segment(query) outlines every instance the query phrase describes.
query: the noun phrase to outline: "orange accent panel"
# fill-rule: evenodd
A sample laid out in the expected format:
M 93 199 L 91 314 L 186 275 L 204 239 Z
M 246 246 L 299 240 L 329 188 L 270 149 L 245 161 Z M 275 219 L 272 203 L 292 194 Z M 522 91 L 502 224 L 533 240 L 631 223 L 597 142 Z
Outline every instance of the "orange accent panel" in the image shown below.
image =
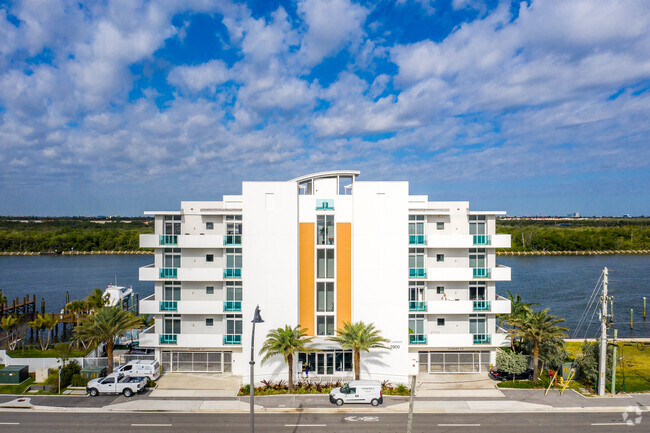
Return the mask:
M 336 301 L 337 321 L 336 325 L 337 329 L 343 328 L 343 321 L 351 321 L 351 223 L 337 223 L 336 257 L 337 275 L 337 297 Z
M 315 282 L 315 271 L 314 267 L 315 255 L 315 223 L 299 223 L 299 314 L 300 326 L 308 330 L 308 335 L 315 336 L 314 322 Z

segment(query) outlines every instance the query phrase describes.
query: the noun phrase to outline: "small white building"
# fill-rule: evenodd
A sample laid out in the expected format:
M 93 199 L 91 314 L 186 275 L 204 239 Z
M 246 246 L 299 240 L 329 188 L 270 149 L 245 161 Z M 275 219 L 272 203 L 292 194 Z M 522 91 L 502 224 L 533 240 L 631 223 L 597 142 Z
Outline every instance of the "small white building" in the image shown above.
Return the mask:
M 421 373 L 484 372 L 495 362 L 496 348 L 508 344 L 505 333 L 496 324 L 496 314 L 510 312 L 510 301 L 496 295 L 495 282 L 510 280 L 510 268 L 496 264 L 495 248 L 510 248 L 510 236 L 495 234 L 495 216 L 503 212 L 469 211 L 469 202 L 429 202 L 426 195 L 409 195 L 408 181 L 358 181 L 359 171 L 340 171 L 317 173 L 281 182 L 242 182 L 242 195 L 224 196 L 222 201 L 182 202 L 180 211 L 145 212 L 155 216 L 155 234 L 140 235 L 141 247 L 156 249 L 154 264 L 140 268 L 140 280 L 155 282 L 155 294 L 140 301 L 140 313 L 154 315 L 155 325 L 141 333 L 140 346 L 154 347 L 164 370 L 233 373 L 248 381 L 251 330 L 254 307 L 259 304 L 264 323 L 256 325 L 256 352 L 262 346 L 266 333 L 273 328 L 299 324 L 308 330 L 320 352 L 298 356 L 294 370 L 299 377 L 309 365 L 309 377 L 352 377 L 352 353 L 327 340 L 347 321 L 373 323 L 389 341 L 389 350 L 381 349 L 362 354 L 361 378 L 405 382 L 415 367 Z M 256 379 L 286 379 L 287 367 L 280 357 L 261 365 L 257 354 Z

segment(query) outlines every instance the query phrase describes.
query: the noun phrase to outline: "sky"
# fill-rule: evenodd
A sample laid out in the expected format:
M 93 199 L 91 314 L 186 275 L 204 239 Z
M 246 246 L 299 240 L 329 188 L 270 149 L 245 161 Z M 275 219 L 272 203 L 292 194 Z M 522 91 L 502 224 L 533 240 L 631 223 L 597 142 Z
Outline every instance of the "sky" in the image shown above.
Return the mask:
M 219 200 L 223 194 L 240 194 L 242 180 L 287 180 L 307 173 L 339 169 L 361 170 L 360 180 L 409 180 L 411 194 L 428 194 L 430 200 L 468 200 L 474 210 L 505 210 L 510 215 L 650 215 L 650 9 L 646 0 L 580 0 L 511 2 L 491 0 L 305 0 L 293 1 L 129 0 L 86 2 L 58 0 L 0 1 L 0 215 L 141 215 L 144 210 L 176 210 L 182 200 Z

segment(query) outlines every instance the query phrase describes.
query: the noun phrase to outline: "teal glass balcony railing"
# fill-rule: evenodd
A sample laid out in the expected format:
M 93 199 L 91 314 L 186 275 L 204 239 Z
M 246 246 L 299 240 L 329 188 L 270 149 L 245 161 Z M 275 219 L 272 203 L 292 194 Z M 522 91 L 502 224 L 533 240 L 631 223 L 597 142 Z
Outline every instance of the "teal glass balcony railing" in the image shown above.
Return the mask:
M 473 343 L 476 344 L 490 344 L 491 340 L 491 335 L 489 334 L 474 334 L 473 337 Z
M 160 344 L 177 344 L 177 334 L 160 334 Z
M 473 235 L 473 245 L 490 245 L 491 243 L 491 236 L 489 235 Z
M 228 334 L 224 335 L 224 344 L 236 345 L 240 345 L 241 343 L 241 335 L 237 334 Z
M 473 301 L 473 311 L 489 311 L 491 307 L 491 305 L 490 301 L 482 300 L 477 300 Z
M 409 336 L 409 344 L 426 344 L 427 342 L 427 336 L 424 334 L 412 334 L 410 335 Z
M 160 268 L 160 278 L 177 278 L 177 268 Z
M 239 268 L 225 268 L 224 271 L 224 278 L 241 278 L 241 269 Z
M 224 304 L 224 311 L 241 311 L 241 301 L 225 301 Z
M 409 245 L 426 245 L 426 235 L 409 235 Z
M 473 278 L 490 278 L 491 272 L 490 268 L 473 268 Z
M 160 235 L 160 245 L 177 245 L 178 243 L 178 236 L 176 235 Z
M 409 301 L 409 311 L 426 311 L 427 307 L 426 305 L 426 301 Z
M 410 268 L 409 271 L 409 278 L 426 278 L 426 269 L 424 268 Z
M 334 210 L 334 200 L 330 199 L 317 199 L 316 202 L 316 210 Z
M 240 235 L 225 235 L 224 238 L 224 245 L 241 245 L 242 236 Z
M 160 310 L 163 311 L 177 311 L 178 309 L 178 302 L 176 301 L 160 301 Z

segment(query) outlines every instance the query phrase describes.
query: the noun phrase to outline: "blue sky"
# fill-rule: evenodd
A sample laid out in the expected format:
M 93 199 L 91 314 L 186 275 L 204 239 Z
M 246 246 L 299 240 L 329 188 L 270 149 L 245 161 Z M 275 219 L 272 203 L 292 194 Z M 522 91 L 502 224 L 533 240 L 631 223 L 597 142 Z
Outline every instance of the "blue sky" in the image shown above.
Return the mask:
M 473 209 L 506 210 L 510 214 L 650 215 L 650 11 L 645 0 L 567 1 L 396 0 L 390 1 L 314 0 L 288 1 L 133 0 L 86 2 L 25 0 L 0 4 L 0 215 L 141 215 L 144 210 L 178 209 L 180 200 L 211 200 L 239 192 L 241 180 L 286 180 L 306 173 L 335 169 L 361 169 L 361 180 L 409 180 L 413 194 L 429 194 L 430 200 L 469 200 Z

